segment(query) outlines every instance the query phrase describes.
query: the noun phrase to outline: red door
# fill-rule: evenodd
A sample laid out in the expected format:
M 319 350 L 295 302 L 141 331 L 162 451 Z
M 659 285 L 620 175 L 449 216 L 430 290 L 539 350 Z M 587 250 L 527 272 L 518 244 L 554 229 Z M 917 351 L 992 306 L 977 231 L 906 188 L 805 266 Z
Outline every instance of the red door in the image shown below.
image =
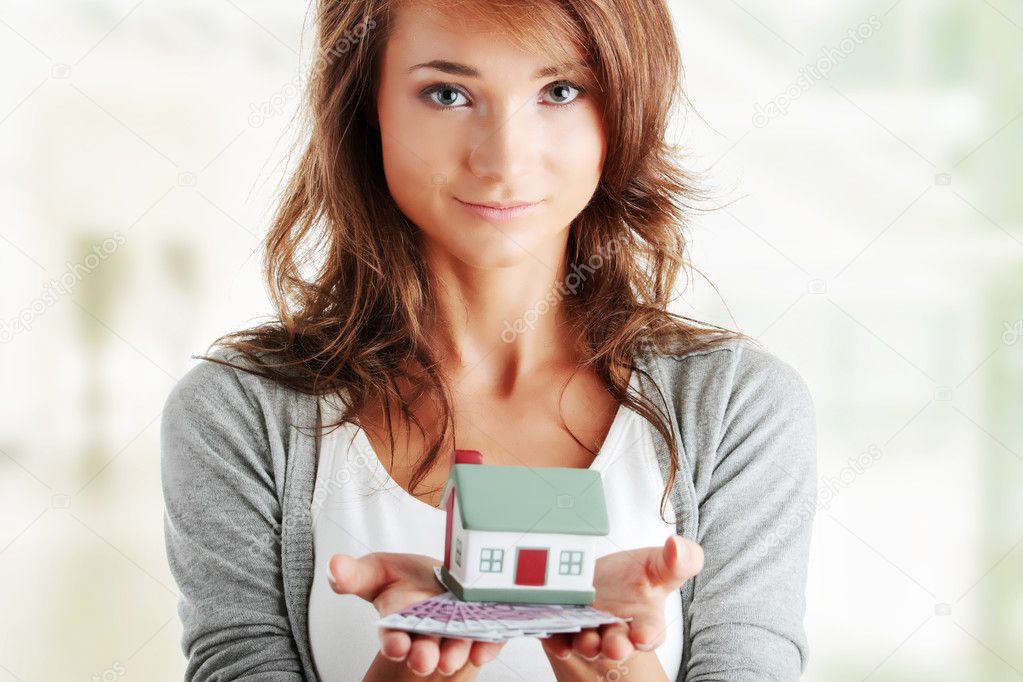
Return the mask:
M 548 549 L 517 549 L 517 563 L 515 583 L 519 585 L 540 586 L 545 585 Z

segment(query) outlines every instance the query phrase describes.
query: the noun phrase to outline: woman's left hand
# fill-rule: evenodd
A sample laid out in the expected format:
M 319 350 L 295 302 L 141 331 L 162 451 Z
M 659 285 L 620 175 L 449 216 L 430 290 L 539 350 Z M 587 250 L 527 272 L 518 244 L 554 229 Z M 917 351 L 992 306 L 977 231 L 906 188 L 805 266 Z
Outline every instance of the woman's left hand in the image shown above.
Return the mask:
M 596 559 L 594 579 L 595 597 L 593 607 L 623 618 L 632 618 L 630 622 L 606 625 L 599 628 L 588 628 L 576 633 L 555 634 L 540 640 L 548 657 L 564 660 L 574 653 L 588 660 L 606 659 L 623 662 L 637 651 L 652 651 L 664 641 L 666 625 L 664 616 L 665 602 L 668 595 L 681 588 L 682 584 L 702 570 L 704 561 L 703 550 L 697 543 L 673 534 L 661 547 L 650 547 L 613 553 Z

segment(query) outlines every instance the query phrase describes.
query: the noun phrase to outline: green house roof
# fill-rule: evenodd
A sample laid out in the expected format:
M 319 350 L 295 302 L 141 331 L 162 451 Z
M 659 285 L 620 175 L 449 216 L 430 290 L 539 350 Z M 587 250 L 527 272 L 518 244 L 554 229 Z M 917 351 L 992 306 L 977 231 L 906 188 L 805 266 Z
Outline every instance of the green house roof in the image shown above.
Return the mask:
M 608 535 L 609 527 L 601 476 L 596 470 L 565 467 L 539 467 L 454 464 L 448 483 L 455 486 L 462 524 L 467 529 L 491 531 L 510 531 L 597 535 Z

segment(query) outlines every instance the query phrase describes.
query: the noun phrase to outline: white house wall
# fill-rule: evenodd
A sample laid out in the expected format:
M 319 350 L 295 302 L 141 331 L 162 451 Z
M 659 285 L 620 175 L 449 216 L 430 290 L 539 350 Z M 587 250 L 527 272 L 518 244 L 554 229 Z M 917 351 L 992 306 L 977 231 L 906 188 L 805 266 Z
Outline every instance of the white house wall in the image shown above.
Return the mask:
M 506 588 L 537 589 L 538 586 L 515 585 L 516 548 L 548 548 L 545 588 L 573 590 L 585 590 L 592 589 L 595 547 L 594 536 L 565 534 L 482 531 L 478 530 L 463 531 L 463 573 L 458 576 L 463 585 L 470 588 Z M 479 571 L 480 551 L 484 548 L 504 549 L 503 571 L 499 573 Z M 583 557 L 580 575 L 560 575 L 558 571 L 561 550 L 582 551 Z

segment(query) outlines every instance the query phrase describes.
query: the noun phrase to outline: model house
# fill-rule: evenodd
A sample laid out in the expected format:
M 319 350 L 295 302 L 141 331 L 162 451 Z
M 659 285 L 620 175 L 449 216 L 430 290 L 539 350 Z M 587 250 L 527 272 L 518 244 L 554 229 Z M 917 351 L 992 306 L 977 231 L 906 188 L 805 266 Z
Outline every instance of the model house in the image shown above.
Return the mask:
M 572 604 L 591 604 L 594 598 L 593 577 L 597 539 L 609 532 L 602 480 L 598 470 L 561 467 L 485 466 L 480 452 L 456 449 L 441 503 L 446 512 L 444 561 L 441 573 L 444 584 L 462 600 Z

